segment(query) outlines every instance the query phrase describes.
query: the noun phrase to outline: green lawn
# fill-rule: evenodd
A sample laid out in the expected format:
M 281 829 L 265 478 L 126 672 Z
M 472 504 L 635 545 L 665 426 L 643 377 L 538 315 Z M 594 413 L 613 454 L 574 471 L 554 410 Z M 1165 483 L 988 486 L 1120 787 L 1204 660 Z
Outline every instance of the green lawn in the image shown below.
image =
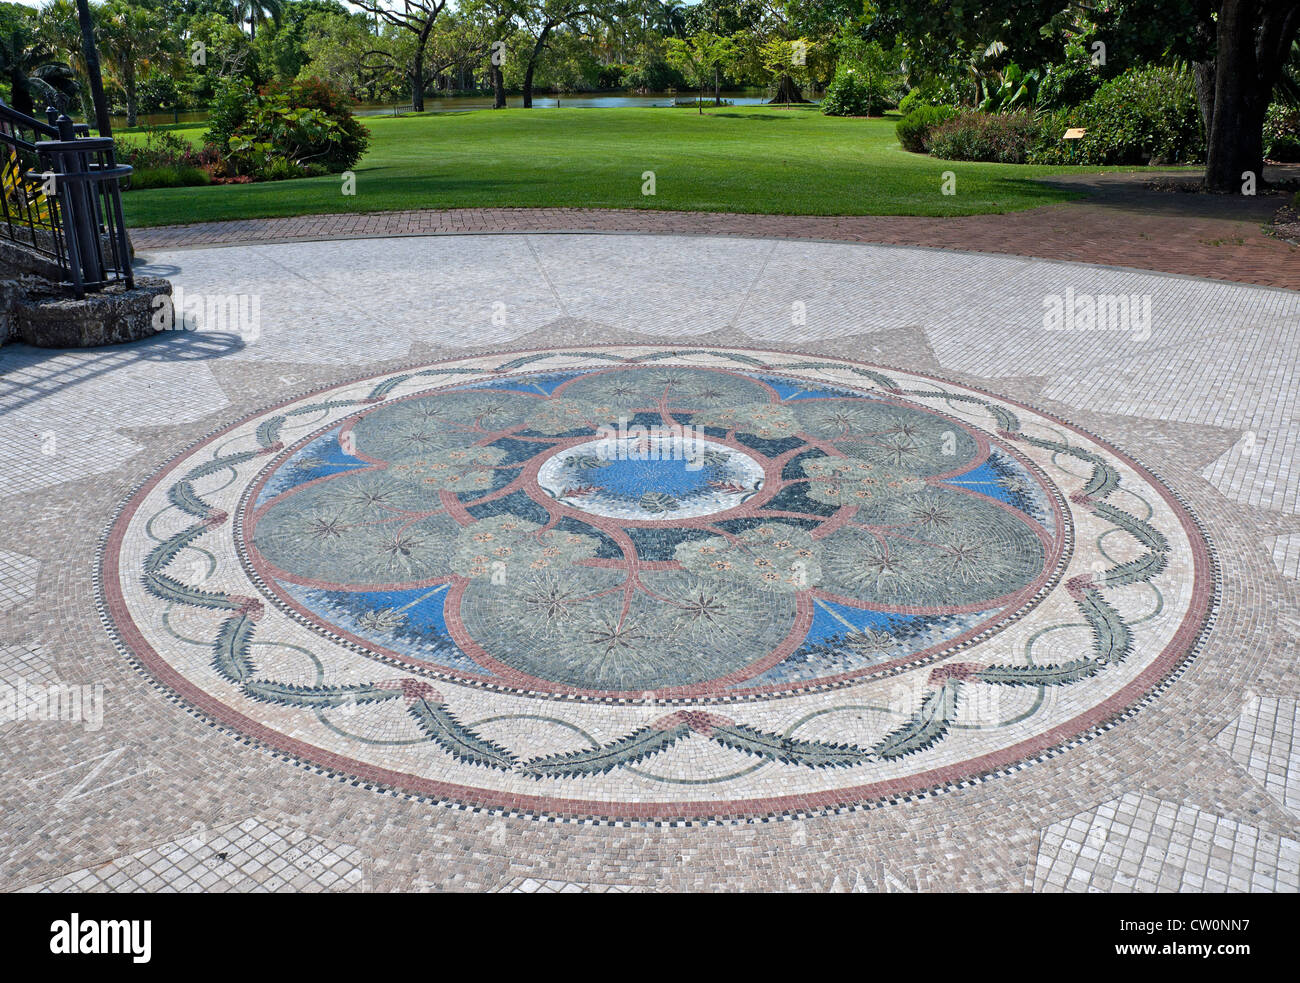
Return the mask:
M 356 196 L 343 196 L 339 176 L 253 184 L 135 191 L 123 196 L 128 225 L 141 226 L 317 213 L 490 206 L 635 208 L 789 214 L 960 215 L 1021 210 L 1074 197 L 1033 180 L 1062 168 L 947 162 L 905 152 L 897 145 L 893 119 L 870 120 L 824 117 L 814 109 L 722 108 L 705 116 L 683 109 L 522 109 L 366 119 L 373 136 L 371 148 L 356 169 Z M 956 172 L 956 195 L 941 195 L 941 175 L 946 169 Z M 644 171 L 655 171 L 656 196 L 641 194 Z M 170 127 L 195 142 L 202 138 L 203 126 Z

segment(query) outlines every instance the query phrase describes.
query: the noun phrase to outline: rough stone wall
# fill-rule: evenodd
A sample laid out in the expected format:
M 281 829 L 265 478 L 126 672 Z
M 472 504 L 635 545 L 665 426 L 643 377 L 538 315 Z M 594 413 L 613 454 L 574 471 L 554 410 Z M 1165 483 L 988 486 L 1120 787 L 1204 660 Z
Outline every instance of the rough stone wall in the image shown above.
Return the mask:
M 133 290 L 128 290 L 122 285 L 111 286 L 98 293 L 87 294 L 82 298 L 70 297 L 66 293 L 44 294 L 29 291 L 15 306 L 15 323 L 11 333 L 16 339 L 35 346 L 55 348 L 91 347 L 137 340 L 158 333 L 153 324 L 154 297 L 171 294 L 171 283 L 164 278 L 139 277 Z

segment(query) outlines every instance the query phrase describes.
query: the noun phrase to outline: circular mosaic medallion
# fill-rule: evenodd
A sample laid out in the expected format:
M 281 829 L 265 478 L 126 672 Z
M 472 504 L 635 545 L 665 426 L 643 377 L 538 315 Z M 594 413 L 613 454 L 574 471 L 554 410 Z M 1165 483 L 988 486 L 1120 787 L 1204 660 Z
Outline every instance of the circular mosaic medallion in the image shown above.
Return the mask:
M 126 504 L 107 539 L 102 568 L 105 607 L 125 649 L 159 682 L 221 725 L 296 758 L 371 783 L 478 807 L 617 819 L 753 817 L 864 804 L 985 774 L 1063 746 L 1137 706 L 1191 655 L 1214 595 L 1207 547 L 1195 523 L 1168 488 L 1124 455 L 1060 421 L 977 391 L 915 374 L 781 352 L 623 346 L 468 358 L 347 384 L 283 404 L 219 432 L 168 464 Z

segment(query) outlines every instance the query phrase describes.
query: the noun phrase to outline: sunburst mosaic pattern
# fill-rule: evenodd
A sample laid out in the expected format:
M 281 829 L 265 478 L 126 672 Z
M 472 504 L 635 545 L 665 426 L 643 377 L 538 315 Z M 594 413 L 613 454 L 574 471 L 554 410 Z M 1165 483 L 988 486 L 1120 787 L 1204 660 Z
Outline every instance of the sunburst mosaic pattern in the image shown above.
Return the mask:
M 105 608 L 125 651 L 161 684 L 219 725 L 312 765 L 381 786 L 480 807 L 603 819 L 738 818 L 863 805 L 989 773 L 1065 746 L 1136 707 L 1192 654 L 1213 598 L 1209 556 L 1198 527 L 1170 490 L 1135 462 L 1068 424 L 985 393 L 902 371 L 776 351 L 617 347 L 466 358 L 343 385 L 283 404 L 221 431 L 162 468 L 124 507 L 107 539 L 102 568 Z

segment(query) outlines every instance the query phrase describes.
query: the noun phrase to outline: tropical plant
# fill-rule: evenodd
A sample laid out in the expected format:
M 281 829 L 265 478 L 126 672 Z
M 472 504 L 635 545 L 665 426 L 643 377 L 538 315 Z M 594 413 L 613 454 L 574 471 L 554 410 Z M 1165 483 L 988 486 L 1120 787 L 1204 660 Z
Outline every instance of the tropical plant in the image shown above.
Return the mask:
M 1005 112 L 1028 108 L 1032 108 L 1035 102 L 1039 79 L 1038 70 L 1025 71 L 1014 61 L 1008 64 L 985 82 L 985 94 L 978 107 L 984 113 Z
M 256 27 L 272 22 L 278 26 L 281 22 L 284 11 L 283 0 L 234 0 L 234 14 L 237 24 L 248 23 L 250 40 L 256 38 Z
M 317 79 L 301 79 L 285 84 L 274 84 L 255 95 L 235 81 L 223 87 L 213 112 L 206 140 L 221 155 L 226 170 L 233 175 L 245 175 L 267 180 L 347 170 L 358 161 L 368 146 L 369 134 L 365 127 L 353 116 L 343 95 Z
M 154 65 L 167 62 L 175 57 L 176 47 L 161 15 L 154 10 L 123 0 L 109 0 L 96 11 L 98 41 L 104 58 L 125 94 L 127 126 L 136 126 L 138 107 L 138 79 Z
M 18 111 L 30 116 L 49 105 L 64 112 L 69 107 L 79 91 L 75 73 L 70 66 L 58 60 L 56 54 L 45 44 L 36 40 L 25 26 L 13 26 L 0 36 L 0 77 L 9 84 L 11 105 Z

